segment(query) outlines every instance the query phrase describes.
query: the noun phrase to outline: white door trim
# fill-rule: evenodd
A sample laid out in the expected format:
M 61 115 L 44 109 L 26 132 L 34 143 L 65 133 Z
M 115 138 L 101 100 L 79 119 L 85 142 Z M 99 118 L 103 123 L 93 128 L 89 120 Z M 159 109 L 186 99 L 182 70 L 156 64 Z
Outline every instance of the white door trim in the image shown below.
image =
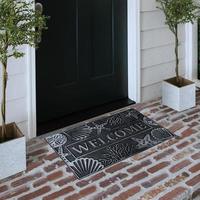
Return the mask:
M 198 27 L 197 22 L 196 22 L 193 24 L 189 23 L 185 25 L 185 57 L 186 75 L 185 73 L 186 78 L 190 79 L 191 80 L 195 80 L 197 79 L 197 75 L 198 57 L 198 43 L 197 45 L 198 37 L 198 31 L 197 33 Z
M 141 80 L 140 57 L 140 0 L 127 0 L 128 8 L 127 6 L 128 12 L 128 90 L 129 98 L 134 101 L 139 102 L 141 101 Z M 28 137 L 29 139 L 35 137 L 36 137 L 36 131 L 37 133 L 36 126 L 36 74 L 35 49 L 33 48 L 28 47 L 27 53 L 28 73 L 27 71 L 28 77 Z
M 28 65 L 27 74 L 28 85 L 27 89 L 28 97 L 27 95 L 28 107 L 28 134 L 27 139 L 30 139 L 36 137 L 36 62 L 35 49 L 31 47 L 27 47 L 27 67 Z
M 140 65 L 141 61 L 140 48 L 140 0 L 128 0 L 128 88 L 129 98 L 134 101 L 138 103 L 141 101 L 141 72 Z

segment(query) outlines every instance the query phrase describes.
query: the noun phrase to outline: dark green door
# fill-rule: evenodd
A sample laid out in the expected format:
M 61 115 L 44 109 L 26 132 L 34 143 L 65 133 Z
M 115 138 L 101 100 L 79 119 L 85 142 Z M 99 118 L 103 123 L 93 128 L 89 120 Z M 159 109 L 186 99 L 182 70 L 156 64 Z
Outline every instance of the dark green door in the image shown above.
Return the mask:
M 128 94 L 127 86 L 128 82 L 127 73 L 127 4 L 126 0 L 62 0 L 58 1 L 46 0 L 37 0 L 44 5 L 44 12 L 51 17 L 48 23 L 49 30 L 44 33 L 41 45 L 37 53 L 37 118 L 39 123 L 62 117 L 72 113 L 120 99 L 127 98 Z
M 198 20 L 198 78 L 200 81 L 200 20 Z

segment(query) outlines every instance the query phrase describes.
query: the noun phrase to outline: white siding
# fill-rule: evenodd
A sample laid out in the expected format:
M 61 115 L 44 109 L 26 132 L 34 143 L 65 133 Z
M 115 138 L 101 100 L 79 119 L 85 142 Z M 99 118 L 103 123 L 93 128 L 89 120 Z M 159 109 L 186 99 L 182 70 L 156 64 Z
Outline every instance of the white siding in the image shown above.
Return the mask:
M 156 0 L 141 0 L 141 72 L 142 88 L 141 95 L 142 101 L 147 101 L 155 98 L 161 96 L 161 84 L 162 80 L 169 78 L 175 75 L 174 69 L 175 67 L 174 42 L 174 36 L 169 30 L 165 23 L 165 18 L 163 13 L 157 7 Z M 179 46 L 180 54 L 180 58 L 181 74 L 183 75 L 185 72 L 185 43 L 184 45 L 185 37 L 185 31 L 184 26 L 181 26 L 179 30 L 180 42 L 180 48 Z
M 27 65 L 28 58 L 27 60 L 27 55 L 22 58 L 18 59 L 10 58 L 8 62 L 8 75 L 7 96 L 7 123 L 12 122 L 16 122 L 25 135 L 27 135 L 28 131 L 28 111 L 27 84 L 28 86 L 27 79 L 27 69 L 28 63 Z M 2 97 L 2 67 L 0 64 L 0 97 Z M 27 52 L 27 48 L 28 47 L 24 46 L 20 48 L 22 49 L 21 50 L 26 53 Z M 0 118 L 0 125 L 1 123 L 1 116 Z

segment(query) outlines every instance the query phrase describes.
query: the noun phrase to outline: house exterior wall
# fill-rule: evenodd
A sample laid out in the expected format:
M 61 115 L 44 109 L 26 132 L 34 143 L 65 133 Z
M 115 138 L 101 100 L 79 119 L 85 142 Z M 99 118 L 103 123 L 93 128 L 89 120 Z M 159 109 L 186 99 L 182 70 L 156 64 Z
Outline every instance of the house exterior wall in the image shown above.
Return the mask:
M 140 14 L 141 24 L 141 99 L 143 102 L 154 99 L 161 96 L 161 84 L 162 80 L 172 77 L 176 74 L 174 70 L 175 66 L 174 43 L 174 37 L 165 24 L 165 17 L 163 13 L 157 8 L 156 0 L 140 0 L 141 4 L 140 6 L 141 10 Z M 185 27 L 181 25 L 179 31 L 180 41 L 180 45 L 179 49 L 180 53 L 180 57 L 181 75 L 185 74 Z
M 141 33 L 140 37 L 141 39 L 141 52 L 140 50 L 141 58 L 141 100 L 144 102 L 155 98 L 161 96 L 161 80 L 174 76 L 175 57 L 174 56 L 174 39 L 172 34 L 164 23 L 164 15 L 156 7 L 155 0 L 140 0 L 140 4 L 141 10 L 140 9 Z M 7 92 L 7 122 L 15 121 L 23 132 L 28 138 L 36 135 L 35 130 L 35 114 L 36 116 L 35 109 L 36 106 L 34 93 L 35 89 L 35 80 L 35 68 L 33 71 L 35 64 L 30 65 L 34 60 L 30 53 L 30 48 L 26 46 L 20 47 L 27 55 L 20 59 L 9 59 L 8 72 L 9 76 Z M 184 27 L 180 27 L 180 36 L 181 40 L 180 45 L 180 62 L 182 67 L 181 74 L 185 74 L 185 34 Z M 0 87 L 2 84 L 1 67 L 0 65 Z M 1 96 L 1 88 L 0 90 L 0 98 Z
M 6 114 L 7 119 L 7 123 L 12 122 L 16 122 L 19 127 L 25 135 L 28 135 L 28 98 L 27 94 L 28 90 L 27 88 L 28 84 L 27 71 L 28 63 L 28 56 L 27 54 L 22 58 L 18 59 L 10 58 L 8 61 L 8 74 L 7 95 L 7 104 L 6 108 L 7 108 Z M 0 97 L 2 97 L 2 67 L 0 64 Z M 23 46 L 19 49 L 26 53 L 28 48 L 27 46 Z M 0 125 L 1 123 L 1 116 L 0 118 Z

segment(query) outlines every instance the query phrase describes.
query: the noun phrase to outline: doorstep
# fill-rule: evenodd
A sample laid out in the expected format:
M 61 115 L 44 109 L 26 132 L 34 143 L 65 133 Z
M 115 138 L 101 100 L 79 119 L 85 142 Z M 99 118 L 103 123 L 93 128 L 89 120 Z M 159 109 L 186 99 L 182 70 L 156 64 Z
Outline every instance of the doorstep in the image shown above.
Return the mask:
M 75 177 L 68 167 L 61 160 L 47 144 L 42 138 L 35 138 L 29 141 L 27 145 L 28 153 L 27 157 L 28 161 L 28 168 L 26 172 L 22 173 L 4 180 L 0 181 L 0 200 L 7 199 L 16 199 L 20 200 L 37 199 L 42 199 L 46 200 L 55 199 L 76 200 L 80 199 L 89 200 L 107 199 L 124 200 L 129 198 L 133 200 L 171 200 L 175 199 L 179 200 L 200 199 L 200 90 L 197 93 L 197 105 L 195 108 L 179 113 L 160 104 L 160 99 L 146 103 L 132 106 L 157 122 L 161 125 L 169 129 L 181 138 L 177 139 L 172 139 L 148 150 L 133 156 L 89 177 L 79 180 Z

